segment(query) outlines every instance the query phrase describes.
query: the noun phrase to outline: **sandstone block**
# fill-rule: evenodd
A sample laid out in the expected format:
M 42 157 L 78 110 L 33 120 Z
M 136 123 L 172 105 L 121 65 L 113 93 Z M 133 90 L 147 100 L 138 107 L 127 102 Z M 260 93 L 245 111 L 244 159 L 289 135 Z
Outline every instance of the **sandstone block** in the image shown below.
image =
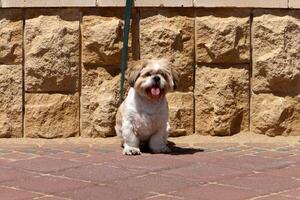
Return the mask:
M 257 10 L 254 14 L 252 34 L 253 34 L 253 91 L 256 93 L 272 93 L 280 95 L 296 95 L 300 93 L 300 42 L 300 14 L 298 11 L 278 10 Z
M 244 63 L 249 62 L 250 58 L 250 11 L 247 9 L 231 9 L 209 9 L 211 10 L 202 9 L 196 10 L 195 28 L 196 58 L 197 63 Z
M 18 9 L 1 9 L 0 16 L 0 64 L 21 64 L 23 59 L 22 56 L 22 39 L 23 29 L 22 10 Z
M 300 135 L 300 97 L 285 97 L 275 96 L 272 94 L 260 94 L 256 95 L 252 95 L 251 106 L 251 126 L 250 130 L 255 133 L 264 134 L 271 136 L 284 135 Z
M 53 94 L 42 93 L 34 94 L 30 93 L 26 93 L 25 97 L 24 133 L 25 137 L 42 138 L 62 138 L 74 136 L 79 136 L 79 97 L 78 93 L 68 95 L 55 93 Z
M 0 65 L 0 137 L 22 137 L 22 65 Z
M 179 91 L 193 91 L 194 58 L 194 29 L 193 10 L 188 8 L 172 9 L 154 9 L 141 9 L 140 30 L 140 55 L 142 59 L 149 59 L 162 57 L 166 58 L 170 58 L 173 62 L 175 68 L 179 72 L 180 78 Z
M 79 10 L 75 9 L 43 9 L 39 10 L 35 9 L 33 10 L 29 10 L 26 15 L 25 32 L 25 91 L 30 92 L 74 92 L 78 90 L 79 68 Z
M 111 67 L 120 68 L 122 54 L 123 42 L 123 30 L 124 26 L 123 17 L 123 10 L 115 8 L 113 9 L 100 9 L 95 12 L 90 11 L 86 13 L 83 17 L 82 28 L 82 61 L 84 65 L 95 66 L 101 66 L 108 65 Z M 128 50 L 131 54 L 131 38 L 130 36 Z M 137 26 L 136 24 L 131 29 L 134 33 L 134 31 Z M 134 24 L 136 20 L 132 20 L 132 23 Z
M 82 83 L 81 106 L 81 135 L 84 137 L 103 137 L 114 136 L 115 134 L 114 125 L 115 127 L 115 116 L 118 108 L 120 104 L 120 76 L 112 76 L 107 72 L 105 68 L 100 67 L 96 68 L 91 68 L 83 67 L 82 76 Z
M 169 107 L 169 120 L 171 128 L 171 131 L 170 136 L 177 136 L 188 135 L 193 134 L 194 130 L 194 96 L 192 92 L 182 93 L 184 92 L 173 92 L 175 93 L 171 93 L 167 94 L 167 96 Z
M 195 132 L 199 134 L 206 135 L 210 134 L 211 135 L 223 136 L 232 135 L 242 131 L 248 130 L 249 122 L 249 65 L 241 65 L 233 67 L 229 66 L 225 67 L 212 66 L 208 67 L 204 66 L 199 66 L 196 68 L 195 89 L 194 93 L 195 97 Z

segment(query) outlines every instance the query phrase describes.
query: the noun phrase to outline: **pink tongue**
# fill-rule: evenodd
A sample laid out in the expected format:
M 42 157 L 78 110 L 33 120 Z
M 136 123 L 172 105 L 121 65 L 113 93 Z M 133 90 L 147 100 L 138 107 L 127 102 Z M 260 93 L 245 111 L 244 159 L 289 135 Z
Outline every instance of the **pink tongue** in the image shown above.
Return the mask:
M 160 93 L 160 89 L 158 88 L 153 88 L 155 87 L 151 88 L 151 94 L 155 96 L 158 96 Z

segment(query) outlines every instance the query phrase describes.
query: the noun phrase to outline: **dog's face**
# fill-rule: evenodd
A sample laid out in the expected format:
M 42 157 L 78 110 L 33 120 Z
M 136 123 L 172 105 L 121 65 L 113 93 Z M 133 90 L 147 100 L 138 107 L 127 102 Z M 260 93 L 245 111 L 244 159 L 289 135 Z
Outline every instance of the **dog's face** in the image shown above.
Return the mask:
M 151 100 L 157 100 L 161 97 L 165 95 L 166 93 L 175 89 L 178 83 L 178 76 L 176 72 L 172 67 L 172 65 L 170 61 L 166 59 L 158 59 L 154 60 L 143 60 L 132 62 L 132 66 L 130 66 L 128 80 L 131 87 L 134 87 L 137 92 L 141 95 L 146 97 Z

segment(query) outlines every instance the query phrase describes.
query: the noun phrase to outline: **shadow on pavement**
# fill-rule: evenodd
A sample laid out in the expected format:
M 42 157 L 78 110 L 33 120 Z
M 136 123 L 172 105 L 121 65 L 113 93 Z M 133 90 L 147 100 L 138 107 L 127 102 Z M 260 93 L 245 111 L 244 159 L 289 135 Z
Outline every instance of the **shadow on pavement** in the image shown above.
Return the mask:
M 179 155 L 190 154 L 194 154 L 200 152 L 204 152 L 204 149 L 200 148 L 184 147 L 173 146 L 169 148 L 172 150 L 169 154 L 172 155 Z

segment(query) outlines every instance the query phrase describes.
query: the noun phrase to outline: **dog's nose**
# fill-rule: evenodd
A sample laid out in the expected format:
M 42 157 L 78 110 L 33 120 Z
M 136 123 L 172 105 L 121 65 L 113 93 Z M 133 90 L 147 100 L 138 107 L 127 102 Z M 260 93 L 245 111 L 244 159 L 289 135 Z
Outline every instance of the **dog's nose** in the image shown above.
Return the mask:
M 155 82 L 159 82 L 160 81 L 160 77 L 158 76 L 154 76 L 153 78 Z

